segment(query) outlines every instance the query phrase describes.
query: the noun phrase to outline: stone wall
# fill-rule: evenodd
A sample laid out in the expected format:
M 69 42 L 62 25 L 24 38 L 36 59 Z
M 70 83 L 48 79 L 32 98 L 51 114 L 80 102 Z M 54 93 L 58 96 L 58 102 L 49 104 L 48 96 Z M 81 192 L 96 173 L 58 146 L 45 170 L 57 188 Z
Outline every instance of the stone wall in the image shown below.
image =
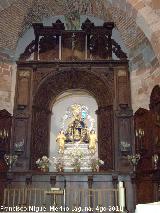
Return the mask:
M 130 61 L 131 80 L 131 84 L 132 104 L 133 110 L 135 111 L 140 107 L 142 107 L 148 109 L 149 106 L 150 96 L 152 90 L 155 85 L 160 84 L 160 68 L 158 60 L 155 54 L 149 41 L 145 38 L 144 40 L 134 47 L 134 48 L 130 49 L 129 57 Z
M 160 1 L 158 0 L 152 0 L 151 5 L 154 9 L 160 9 Z
M 70 14 L 74 11 L 78 11 L 79 15 L 86 15 L 98 17 L 105 21 L 114 21 L 117 29 L 121 34 L 123 42 L 129 53 L 131 76 L 132 100 L 134 112 L 139 106 L 148 108 L 150 93 L 155 84 L 160 84 L 159 74 L 160 70 L 159 66 L 160 60 L 160 0 L 102 0 L 98 2 L 93 0 L 79 1 L 69 1 L 65 4 L 66 1 L 59 1 L 43 0 L 39 1 L 31 0 L 26 1 L 22 0 L 7 0 L 9 1 L 2 0 L 0 3 L 0 26 L 1 30 L 0 41 L 0 47 L 15 51 L 18 41 L 28 27 L 34 22 L 40 21 L 45 17 Z M 5 108 L 11 112 L 12 112 L 14 96 L 15 76 L 16 66 L 9 59 L 8 57 L 3 54 L 0 57 L 0 73 L 1 77 L 0 82 L 0 108 Z
M 160 84 L 160 71 L 159 67 L 153 71 L 151 70 L 153 69 L 142 69 L 131 73 L 131 91 L 132 101 L 132 105 L 134 112 L 140 107 L 146 108 L 147 109 L 149 108 L 150 96 L 152 90 L 155 85 Z

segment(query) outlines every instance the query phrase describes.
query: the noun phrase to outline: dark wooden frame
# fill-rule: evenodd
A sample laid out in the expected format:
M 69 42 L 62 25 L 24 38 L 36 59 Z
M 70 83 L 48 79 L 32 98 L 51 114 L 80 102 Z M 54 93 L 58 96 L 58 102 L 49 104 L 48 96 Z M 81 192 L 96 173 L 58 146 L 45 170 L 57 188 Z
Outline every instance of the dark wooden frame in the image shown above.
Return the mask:
M 106 40 L 109 57 L 105 54 L 101 54 L 102 58 L 91 60 L 80 58 L 75 61 L 74 57 L 68 59 L 66 55 L 67 61 L 61 60 L 38 60 L 38 47 L 40 35 L 47 36 L 58 35 L 65 32 L 63 24 L 59 20 L 51 27 L 45 27 L 41 24 L 34 24 L 35 36 L 35 40 L 29 45 L 21 56 L 19 62 L 17 62 L 17 79 L 14 112 L 13 137 L 12 146 L 20 139 L 23 138 L 25 142 L 24 147 L 24 151 L 19 159 L 19 166 L 15 167 L 19 171 L 21 167 L 25 170 L 36 168 L 35 161 L 40 157 L 49 153 L 49 137 L 51 110 L 57 96 L 70 89 L 81 89 L 87 91 L 96 99 L 98 106 L 97 114 L 98 118 L 98 144 L 99 156 L 105 163 L 101 170 L 128 170 L 127 154 L 132 153 L 133 143 L 133 121 L 131 105 L 130 79 L 129 75 L 127 56 L 121 49 L 119 45 L 111 39 L 114 23 L 106 23 L 101 27 L 96 27 L 88 19 L 82 26 L 82 34 L 89 35 L 90 33 L 99 35 L 98 38 L 107 34 Z M 129 145 L 129 149 L 125 151 L 121 149 L 120 144 L 125 141 Z M 25 61 L 33 52 L 35 60 L 31 61 Z M 119 59 L 115 60 L 111 59 L 113 52 Z M 98 55 L 99 48 L 95 50 Z M 26 83 L 23 86 L 21 81 Z M 91 53 L 87 52 L 87 56 Z M 76 30 L 71 34 L 76 33 Z M 104 60 L 105 55 L 107 58 Z M 46 42 L 48 37 L 46 37 Z

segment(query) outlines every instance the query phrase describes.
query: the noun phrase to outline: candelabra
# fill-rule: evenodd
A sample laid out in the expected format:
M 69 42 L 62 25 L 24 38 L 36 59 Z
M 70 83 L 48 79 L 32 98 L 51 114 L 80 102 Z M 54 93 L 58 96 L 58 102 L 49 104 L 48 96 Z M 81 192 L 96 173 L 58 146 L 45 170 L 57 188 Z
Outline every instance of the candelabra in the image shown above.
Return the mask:
M 158 166 L 157 168 L 159 158 L 158 154 L 154 154 L 152 157 L 152 160 L 154 165 L 154 169 L 157 170 Z
M 7 140 L 9 136 L 9 131 L 8 133 L 7 129 L 0 129 L 0 141 L 4 141 L 3 142 L 7 141 Z
M 9 170 L 10 172 L 13 165 L 16 161 L 18 156 L 16 155 L 9 154 L 5 154 L 4 157 L 4 159 L 6 163 L 9 167 Z
M 137 141 L 139 145 L 138 146 L 138 150 L 140 148 L 141 149 L 145 148 L 143 147 L 144 143 L 143 145 L 144 137 L 144 135 L 145 133 L 143 129 L 139 128 L 140 129 L 136 129 L 135 133 L 137 140 Z
M 131 164 L 133 167 L 133 171 L 136 171 L 136 166 L 137 166 L 140 159 L 140 154 L 136 154 L 134 155 L 128 155 L 128 160 Z

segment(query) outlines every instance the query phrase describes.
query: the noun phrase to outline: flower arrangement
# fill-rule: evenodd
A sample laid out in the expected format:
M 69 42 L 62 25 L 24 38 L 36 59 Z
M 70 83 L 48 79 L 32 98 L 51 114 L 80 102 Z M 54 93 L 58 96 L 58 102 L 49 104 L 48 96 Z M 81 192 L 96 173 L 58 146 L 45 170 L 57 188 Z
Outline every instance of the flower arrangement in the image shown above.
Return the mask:
M 42 156 L 44 157 L 40 158 L 36 161 L 37 167 L 41 169 L 42 171 L 47 172 L 49 170 L 49 166 L 51 162 L 50 161 L 48 157 L 46 156 Z
M 90 165 L 92 169 L 92 171 L 99 171 L 99 167 L 100 165 L 104 165 L 104 161 L 103 161 L 96 157 L 92 157 L 90 160 Z
M 61 157 L 59 157 L 55 158 L 57 157 L 52 157 L 53 163 L 54 165 L 55 163 L 56 170 L 59 172 L 63 172 L 64 170 L 64 161 L 63 156 Z
M 85 156 L 84 155 L 82 151 L 77 144 L 72 151 L 71 153 L 70 153 L 72 158 L 79 158 L 81 159 Z
M 80 171 L 81 163 L 81 159 L 77 158 L 74 158 L 73 160 L 72 158 L 71 165 L 74 169 L 74 171 L 78 171 L 76 172 Z
M 82 151 L 83 150 L 80 150 L 78 146 L 75 146 L 74 150 L 73 148 L 71 155 L 70 153 L 71 161 L 71 165 L 74 169 L 74 171 L 80 171 L 81 163 L 82 158 L 83 160 L 84 155 Z

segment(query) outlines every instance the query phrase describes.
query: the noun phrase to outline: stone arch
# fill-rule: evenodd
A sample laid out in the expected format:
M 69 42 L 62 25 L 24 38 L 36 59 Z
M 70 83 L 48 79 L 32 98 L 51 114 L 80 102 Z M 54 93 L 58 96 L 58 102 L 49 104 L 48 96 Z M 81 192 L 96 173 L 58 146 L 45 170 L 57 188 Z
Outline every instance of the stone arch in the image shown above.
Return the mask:
M 114 8 L 124 12 L 126 15 L 126 17 L 132 17 L 135 21 L 136 25 L 140 28 L 151 44 L 155 53 L 156 54 L 159 61 L 160 61 L 159 51 L 160 45 L 160 40 L 159 27 L 156 27 L 160 25 L 160 21 L 159 17 L 151 7 L 146 3 L 142 0 L 136 1 L 130 0 L 124 1 L 126 0 L 116 0 L 118 1 L 111 0 L 110 2 L 104 1 L 104 4 L 106 8 L 110 6 L 112 8 Z
M 33 100 L 32 119 L 32 125 L 31 160 L 31 164 L 34 169 L 35 165 L 35 161 L 40 157 L 44 155 L 48 155 L 49 151 L 49 134 L 50 128 L 51 110 L 54 101 L 58 95 L 65 91 L 69 89 L 82 89 L 88 91 L 96 100 L 98 105 L 98 109 L 97 113 L 98 117 L 98 136 L 99 144 L 98 142 L 99 157 L 105 161 L 106 167 L 103 169 L 113 169 L 113 155 L 114 157 L 112 139 L 113 131 L 113 99 L 112 88 L 110 85 L 113 84 L 113 73 L 109 74 L 106 79 L 106 83 L 99 77 L 93 73 L 75 69 L 70 70 L 62 71 L 55 75 L 53 74 L 45 78 L 37 90 Z
M 74 68 L 70 69 L 60 70 L 53 72 L 50 73 L 42 79 L 36 89 L 33 100 L 33 105 L 36 106 L 42 106 L 42 101 L 43 103 L 43 109 L 47 107 L 49 111 L 51 111 L 52 105 L 53 94 L 55 94 L 55 97 L 64 92 L 65 90 L 78 88 L 86 90 L 91 93 L 91 94 L 97 101 L 98 105 L 102 106 L 109 105 L 111 105 L 108 103 L 112 102 L 113 95 L 110 89 L 109 90 L 109 85 L 106 85 L 106 80 L 97 73 L 93 71 L 89 70 L 81 70 L 77 68 Z M 48 85 L 52 85 L 53 83 L 54 82 L 56 88 L 62 88 L 57 91 L 55 92 L 54 87 L 51 91 L 48 86 Z M 48 99 L 45 105 L 44 103 L 43 96 L 43 94 L 46 89 L 46 87 L 48 91 L 46 91 L 47 93 L 46 97 L 48 98 Z M 70 83 L 64 80 L 70 80 L 71 78 L 72 82 Z M 103 86 L 103 90 L 98 91 L 97 87 L 98 88 L 102 88 Z M 107 97 L 107 100 L 103 99 L 102 96 Z M 107 94 L 104 94 L 104 92 L 107 88 Z M 100 81 L 98 80 L 101 80 L 101 82 L 97 84 L 96 83 Z M 47 105 L 50 101 L 51 105 Z M 63 88 L 62 86 L 63 82 L 64 83 Z M 91 82 L 93 82 L 92 86 Z M 97 88 L 97 93 L 96 91 Z

